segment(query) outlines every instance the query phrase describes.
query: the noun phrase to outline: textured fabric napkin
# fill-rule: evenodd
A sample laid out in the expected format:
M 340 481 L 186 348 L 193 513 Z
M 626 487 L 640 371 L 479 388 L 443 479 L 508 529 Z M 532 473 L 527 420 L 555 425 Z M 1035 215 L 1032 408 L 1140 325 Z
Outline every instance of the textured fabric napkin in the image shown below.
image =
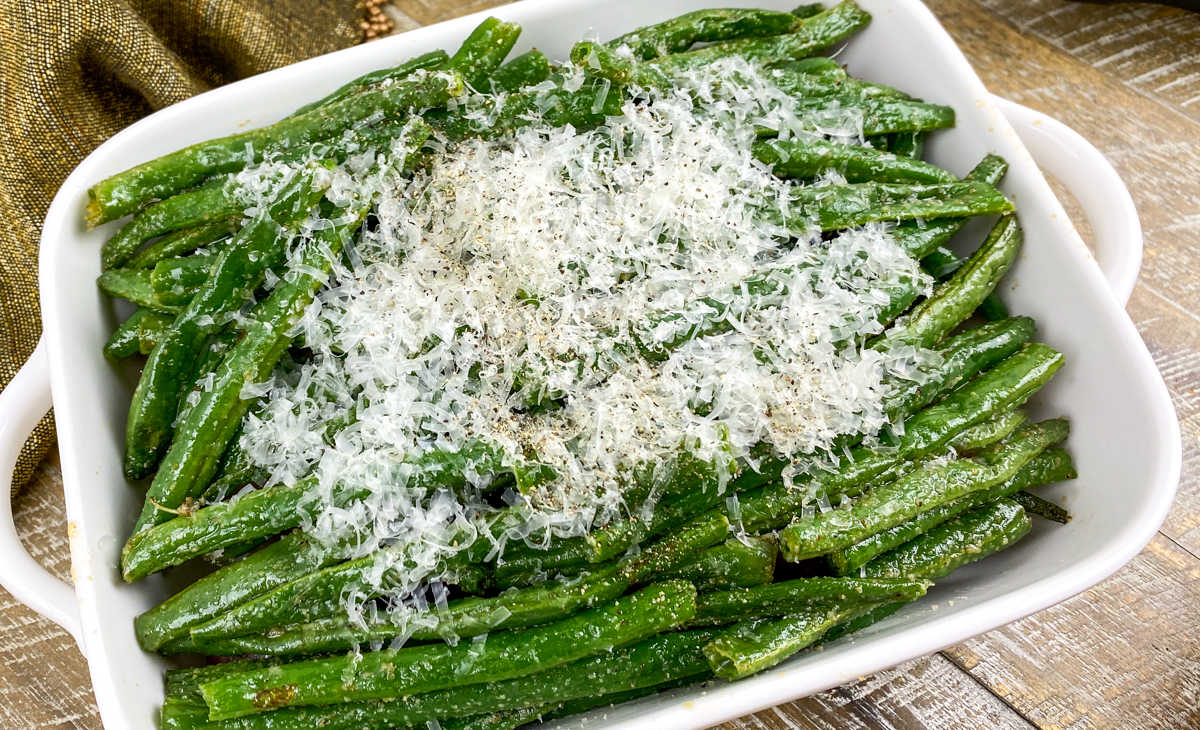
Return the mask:
M 387 30 L 385 18 L 379 12 L 380 0 L 86 0 L 82 2 L 45 2 L 41 0 L 0 0 L 0 267 L 0 388 L 8 383 L 35 346 L 41 331 L 37 286 L 37 252 L 41 223 L 56 189 L 76 164 L 101 142 L 140 117 L 215 86 L 350 45 Z M 52 417 L 47 415 L 26 444 L 11 485 L 14 490 L 26 482 L 55 439 Z

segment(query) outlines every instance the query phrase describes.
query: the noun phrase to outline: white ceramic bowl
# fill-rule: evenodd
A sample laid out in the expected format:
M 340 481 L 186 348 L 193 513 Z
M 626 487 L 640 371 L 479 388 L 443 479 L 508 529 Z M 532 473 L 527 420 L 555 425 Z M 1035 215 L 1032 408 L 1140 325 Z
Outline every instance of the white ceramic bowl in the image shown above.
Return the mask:
M 876 18 L 841 57 L 854 73 L 957 108 L 958 128 L 935 135 L 927 150 L 931 161 L 962 174 L 987 152 L 1001 153 L 1012 165 L 1002 188 L 1018 205 L 1027 245 L 1002 292 L 1014 311 L 1037 317 L 1041 338 L 1067 353 L 1068 365 L 1035 403 L 1039 415 L 1066 414 L 1074 425 L 1070 442 L 1081 478 L 1055 490 L 1075 515 L 1065 528 L 1038 524 L 1033 535 L 1010 550 L 956 573 L 919 602 L 879 625 L 747 680 L 652 698 L 606 713 L 604 727 L 698 728 L 814 692 L 930 652 L 1050 606 L 1101 581 L 1137 553 L 1150 539 L 1169 507 L 1180 473 L 1180 437 L 1173 408 L 1151 358 L 1123 309 L 1140 263 L 1141 235 L 1130 197 L 1104 158 L 1076 134 L 1050 119 L 990 97 L 960 52 L 927 9 L 915 0 L 861 0 Z M 138 649 L 131 626 L 133 617 L 166 597 L 169 586 L 159 577 L 126 586 L 116 572 L 118 553 L 143 497 L 123 480 L 120 464 L 131 374 L 104 361 L 100 348 L 119 319 L 95 286 L 101 242 L 116 226 L 85 231 L 82 221 L 87 187 L 103 177 L 190 143 L 273 121 L 354 76 L 434 48 L 453 49 L 481 18 L 480 13 L 297 64 L 217 89 L 156 113 L 118 134 L 91 154 L 66 180 L 45 218 L 40 263 L 44 343 L 0 399 L 0 480 L 10 474 L 21 441 L 54 397 L 75 587 L 54 580 L 21 549 L 10 520 L 0 514 L 0 582 L 17 597 L 72 632 L 88 659 L 97 700 L 106 726 L 115 730 L 153 729 L 161 694 L 162 660 Z M 589 35 L 604 38 L 714 2 L 710 0 L 641 1 L 529 0 L 490 11 L 524 26 L 521 47 L 535 46 L 563 58 L 573 40 Z M 1097 234 L 1098 267 L 1049 189 L 1027 148 L 1080 199 Z M 734 0 L 731 4 L 790 8 L 796 0 Z

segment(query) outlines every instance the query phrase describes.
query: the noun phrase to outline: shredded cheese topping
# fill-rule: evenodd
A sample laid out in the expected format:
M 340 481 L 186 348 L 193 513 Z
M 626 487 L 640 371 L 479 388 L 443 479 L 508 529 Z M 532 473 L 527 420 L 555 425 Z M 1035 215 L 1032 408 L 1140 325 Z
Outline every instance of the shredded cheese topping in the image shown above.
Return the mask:
M 303 527 L 327 547 L 351 558 L 388 550 L 346 602 L 355 616 L 365 599 L 384 593 L 397 605 L 420 608 L 445 591 L 438 580 L 453 579 L 451 557 L 477 536 L 480 516 L 506 508 L 522 517 L 493 548 L 501 560 L 506 541 L 578 535 L 626 514 L 626 490 L 651 467 L 661 481 L 682 452 L 714 464 L 721 480 L 765 452 L 785 458 L 828 455 L 839 435 L 876 433 L 889 422 L 881 404 L 899 381 L 917 379 L 929 352 L 864 348 L 896 283 L 928 280 L 880 224 L 850 230 L 824 241 L 816 230 L 786 230 L 761 211 L 786 208 L 792 183 L 778 178 L 750 155 L 757 122 L 782 133 L 859 140 L 855 118 L 797 117 L 766 72 L 732 59 L 685 78 L 671 91 L 640 90 L 597 130 L 555 128 L 537 122 L 498 140 L 436 141 L 427 166 L 405 177 L 370 175 L 376 152 L 356 154 L 334 172 L 327 195 L 334 203 L 370 192 L 378 195 L 374 219 L 295 329 L 312 356 L 243 392 L 264 402 L 246 424 L 242 445 L 275 483 L 292 484 L 314 473 L 319 517 Z M 269 161 L 239 176 L 249 210 L 289 170 Z M 424 478 L 423 471 L 444 454 L 467 454 L 461 485 Z M 716 313 L 720 331 L 688 340 L 657 359 L 645 353 Z M 770 281 L 766 294 L 747 281 Z M 568 70 L 567 85 L 582 78 Z

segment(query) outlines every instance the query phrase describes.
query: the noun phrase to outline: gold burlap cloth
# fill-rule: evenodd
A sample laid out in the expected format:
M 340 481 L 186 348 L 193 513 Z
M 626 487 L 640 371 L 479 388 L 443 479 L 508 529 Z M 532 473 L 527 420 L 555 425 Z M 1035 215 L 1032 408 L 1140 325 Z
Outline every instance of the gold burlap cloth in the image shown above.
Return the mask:
M 313 0 L 0 0 L 0 305 L 0 388 L 8 383 L 36 345 L 41 330 L 37 289 L 37 252 L 41 223 L 53 195 L 71 169 L 102 141 L 140 117 L 212 87 L 359 42 L 366 31 L 380 33 L 379 1 Z M 15 490 L 27 481 L 54 440 L 53 418 L 48 414 L 25 445 L 11 488 Z

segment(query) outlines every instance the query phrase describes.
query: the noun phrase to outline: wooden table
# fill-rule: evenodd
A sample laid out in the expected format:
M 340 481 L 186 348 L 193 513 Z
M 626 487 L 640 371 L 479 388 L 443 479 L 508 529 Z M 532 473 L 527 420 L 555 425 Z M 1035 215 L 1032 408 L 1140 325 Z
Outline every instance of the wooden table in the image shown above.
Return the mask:
M 1162 529 L 1141 554 L 1110 580 L 1054 608 L 938 653 L 818 695 L 726 724 L 730 728 L 1144 728 L 1200 728 L 1200 313 L 1200 101 L 1200 15 L 1142 3 L 1095 5 L 1056 0 L 933 0 L 929 2 L 993 92 L 1056 116 L 1094 142 L 1122 173 L 1140 209 L 1146 240 L 1145 260 L 1129 310 L 1165 377 L 1181 419 L 1184 443 L 1184 472 L 1177 501 Z M 0 591 L 0 726 L 14 730 L 49 727 L 100 728 L 85 664 L 68 636 Z M 33 556 L 65 577 L 69 569 L 59 471 L 52 457 L 14 503 L 17 523 Z M 396 0 L 389 10 L 401 31 L 499 4 L 493 0 Z

